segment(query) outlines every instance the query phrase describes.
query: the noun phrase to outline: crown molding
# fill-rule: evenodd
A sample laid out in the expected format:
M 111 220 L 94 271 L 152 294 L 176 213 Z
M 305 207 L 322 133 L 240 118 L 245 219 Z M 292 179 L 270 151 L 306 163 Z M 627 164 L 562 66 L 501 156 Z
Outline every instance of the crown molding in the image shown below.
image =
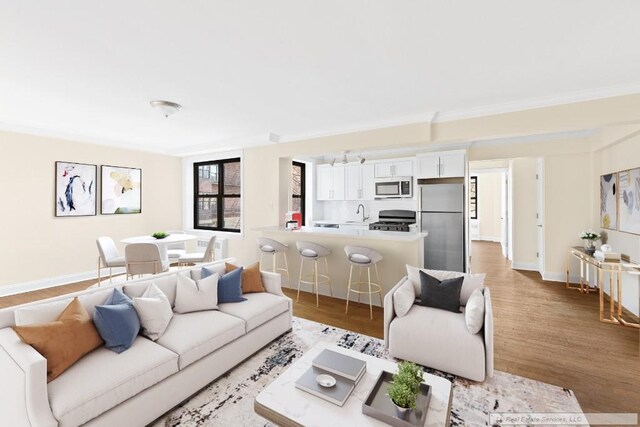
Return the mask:
M 70 132 L 58 129 L 46 129 L 41 127 L 11 123 L 0 121 L 0 131 L 4 131 L 42 137 L 59 139 L 74 142 L 105 146 L 133 151 L 138 151 L 164 155 L 169 155 L 167 150 L 152 149 L 145 145 L 98 137 L 88 134 Z
M 463 109 L 439 112 L 435 118 L 434 123 L 446 122 L 502 114 L 561 105 L 627 95 L 640 94 L 640 83 L 633 84 L 613 86 L 586 90 L 566 93 L 553 96 L 534 98 L 524 100 L 509 102 L 486 105 L 467 109 Z
M 285 143 L 340 135 L 358 132 L 415 124 L 423 123 L 430 124 L 435 116 L 436 112 L 426 112 L 424 113 L 404 116 L 399 118 L 374 121 L 327 129 L 288 135 L 284 134 L 280 134 L 280 139 L 279 143 Z
M 536 134 L 517 136 L 513 136 L 471 141 L 471 147 L 491 146 L 495 145 L 510 144 L 535 143 L 540 142 L 567 139 L 587 138 L 597 133 L 597 130 L 593 129 L 581 129 L 581 130 L 558 132 Z

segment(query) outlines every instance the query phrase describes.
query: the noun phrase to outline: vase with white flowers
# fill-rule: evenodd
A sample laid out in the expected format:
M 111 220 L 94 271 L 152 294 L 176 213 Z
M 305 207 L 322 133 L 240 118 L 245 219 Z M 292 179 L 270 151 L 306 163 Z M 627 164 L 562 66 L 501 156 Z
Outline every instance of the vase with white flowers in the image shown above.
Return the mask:
M 593 254 L 595 251 L 595 247 L 594 242 L 600 239 L 601 236 L 591 230 L 582 231 L 578 236 L 583 240 L 585 249 L 588 253 Z

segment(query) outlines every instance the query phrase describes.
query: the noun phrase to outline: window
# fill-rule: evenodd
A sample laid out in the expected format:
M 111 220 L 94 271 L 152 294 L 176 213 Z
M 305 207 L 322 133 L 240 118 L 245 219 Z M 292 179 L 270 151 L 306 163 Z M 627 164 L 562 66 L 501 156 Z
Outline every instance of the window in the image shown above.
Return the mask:
M 238 158 L 194 163 L 194 228 L 199 229 L 234 232 L 241 232 L 241 164 Z
M 306 215 L 305 208 L 305 201 L 306 197 L 305 188 L 305 171 L 306 165 L 303 163 L 294 161 L 292 167 L 292 211 L 297 212 L 301 212 L 302 216 L 302 225 L 305 225 L 305 219 Z
M 477 176 L 471 176 L 470 179 L 469 197 L 470 199 L 470 219 L 478 219 L 477 190 Z

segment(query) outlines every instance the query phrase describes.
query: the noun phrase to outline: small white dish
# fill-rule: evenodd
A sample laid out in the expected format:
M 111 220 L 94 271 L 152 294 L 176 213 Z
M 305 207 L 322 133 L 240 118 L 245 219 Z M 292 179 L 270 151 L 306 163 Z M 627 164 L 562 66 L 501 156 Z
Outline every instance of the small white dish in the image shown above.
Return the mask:
M 328 388 L 333 387 L 336 383 L 336 379 L 333 377 L 329 375 L 325 374 L 321 374 L 316 377 L 317 382 L 320 386 Z

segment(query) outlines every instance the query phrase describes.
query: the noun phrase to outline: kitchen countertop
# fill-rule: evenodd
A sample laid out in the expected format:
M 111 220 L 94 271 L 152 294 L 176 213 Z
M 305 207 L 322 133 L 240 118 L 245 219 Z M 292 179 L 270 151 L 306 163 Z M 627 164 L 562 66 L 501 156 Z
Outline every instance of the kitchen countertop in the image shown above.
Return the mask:
M 372 230 L 364 229 L 366 230 L 337 228 L 311 227 L 302 227 L 296 230 L 289 230 L 283 227 L 273 226 L 265 227 L 255 228 L 256 231 L 276 233 L 283 233 L 293 235 L 295 234 L 311 236 L 331 236 L 349 238 L 383 240 L 414 242 L 427 236 L 428 232 L 413 232 L 415 231 L 403 232 Z

